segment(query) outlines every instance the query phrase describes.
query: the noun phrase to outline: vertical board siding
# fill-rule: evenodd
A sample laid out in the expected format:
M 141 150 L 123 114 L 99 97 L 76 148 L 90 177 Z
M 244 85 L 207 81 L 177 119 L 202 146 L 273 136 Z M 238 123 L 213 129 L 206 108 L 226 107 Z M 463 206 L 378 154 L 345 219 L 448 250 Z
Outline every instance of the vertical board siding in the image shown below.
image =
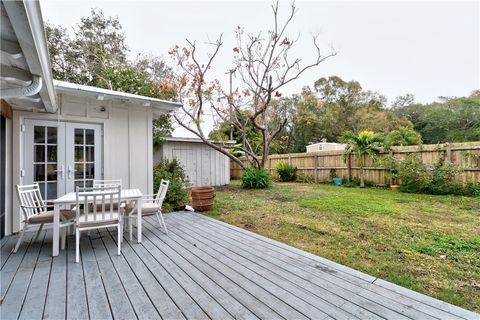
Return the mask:
M 161 147 L 155 151 L 154 160 L 156 165 L 164 158 L 171 159 L 176 158 L 184 168 L 188 177 L 191 186 L 217 186 L 229 184 L 230 180 L 230 161 L 228 157 L 201 142 L 165 141 Z
M 407 155 L 418 154 L 422 160 L 424 164 L 431 165 L 443 159 L 451 162 L 464 170 L 459 179 L 463 184 L 471 182 L 476 183 L 480 182 L 480 146 L 480 142 L 470 142 L 468 143 L 457 143 L 441 145 L 429 145 L 417 146 L 395 147 L 390 151 L 384 151 L 379 154 L 379 158 L 390 154 L 397 159 L 404 159 Z M 321 152 L 308 153 L 286 154 L 270 155 L 266 167 L 274 174 L 276 164 L 283 162 L 288 163 L 298 168 L 298 172 L 302 173 L 311 177 L 317 182 L 323 182 L 330 181 L 330 171 L 335 170 L 338 177 L 348 179 L 350 171 L 352 178 L 360 178 L 360 158 L 352 154 L 350 162 L 352 165 L 348 166 L 348 159 L 344 159 L 343 151 L 319 151 Z M 382 185 L 389 183 L 388 170 L 376 165 L 371 158 L 365 156 L 365 179 L 373 184 Z M 230 176 L 234 178 L 239 178 L 243 171 L 237 163 L 231 161 L 230 166 Z M 478 154 L 479 156 L 467 156 L 466 153 L 471 154 Z M 248 163 L 246 159 L 241 160 L 246 164 Z

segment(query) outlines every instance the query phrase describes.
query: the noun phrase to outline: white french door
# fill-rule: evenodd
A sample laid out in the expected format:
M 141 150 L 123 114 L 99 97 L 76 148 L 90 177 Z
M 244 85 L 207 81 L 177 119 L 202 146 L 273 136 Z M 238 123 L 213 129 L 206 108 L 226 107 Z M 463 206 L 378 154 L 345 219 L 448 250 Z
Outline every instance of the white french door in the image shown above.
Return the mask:
M 102 126 L 98 124 L 90 124 L 54 121 L 33 120 L 27 119 L 25 123 L 24 146 L 23 184 L 39 183 L 43 197 L 50 200 L 55 199 L 66 193 L 74 191 L 76 186 L 88 187 L 93 185 L 93 179 L 101 179 L 103 175 L 102 168 Z

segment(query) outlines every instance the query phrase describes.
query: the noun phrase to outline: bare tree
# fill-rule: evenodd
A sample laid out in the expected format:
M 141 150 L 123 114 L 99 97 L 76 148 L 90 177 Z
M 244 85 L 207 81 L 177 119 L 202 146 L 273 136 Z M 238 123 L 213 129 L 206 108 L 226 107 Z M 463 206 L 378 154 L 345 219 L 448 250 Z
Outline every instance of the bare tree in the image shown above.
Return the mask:
M 241 135 L 242 143 L 235 147 L 242 151 L 252 165 L 259 167 L 265 167 L 272 142 L 287 124 L 287 110 L 274 101 L 282 96 L 281 90 L 308 70 L 317 66 L 328 58 L 335 55 L 335 50 L 323 57 L 317 42 L 317 35 L 312 36 L 313 49 L 316 57 L 309 63 L 303 64 L 300 58 L 290 58 L 291 52 L 300 37 L 294 39 L 287 36 L 287 30 L 297 11 L 295 5 L 291 3 L 289 15 L 284 22 L 279 22 L 279 6 L 277 1 L 272 7 L 273 15 L 273 27 L 265 36 L 260 32 L 256 34 L 246 34 L 243 28 L 238 27 L 235 32 L 237 45 L 233 50 L 235 67 L 241 81 L 240 87 L 227 93 L 222 90 L 218 81 L 207 82 L 206 76 L 222 45 L 222 35 L 215 42 L 209 43 L 213 48 L 205 63 L 201 63 L 197 56 L 197 44 L 187 40 L 187 47 L 183 48 L 176 46 L 170 52 L 181 72 L 177 74 L 175 85 L 180 97 L 184 102 L 182 113 L 173 115 L 180 125 L 200 138 L 208 145 L 232 158 L 244 169 L 244 164 L 234 156 L 223 145 L 210 142 L 201 127 L 207 109 L 214 113 L 216 118 L 233 126 Z M 249 125 L 260 131 L 262 138 L 262 149 L 259 155 L 246 134 Z

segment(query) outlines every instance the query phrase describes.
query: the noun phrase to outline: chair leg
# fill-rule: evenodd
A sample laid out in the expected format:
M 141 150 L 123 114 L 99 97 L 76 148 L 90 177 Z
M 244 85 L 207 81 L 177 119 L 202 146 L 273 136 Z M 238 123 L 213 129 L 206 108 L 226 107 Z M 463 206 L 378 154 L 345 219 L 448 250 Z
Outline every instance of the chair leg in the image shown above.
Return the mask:
M 129 238 L 131 242 L 133 239 L 133 232 L 132 221 L 132 217 L 130 217 L 128 224 L 129 222 Z
M 64 250 L 65 248 L 66 240 L 67 230 L 68 226 L 66 227 L 61 228 L 61 250 Z
M 19 231 L 19 239 L 18 239 L 16 244 L 12 252 L 15 253 L 17 252 L 20 245 L 22 243 L 25 232 L 26 227 L 25 225 L 23 229 Z
M 33 242 L 36 242 L 41 232 L 44 225 L 45 224 L 40 224 L 40 226 L 37 231 L 34 238 Z
M 163 214 L 161 212 L 157 212 L 156 214 L 158 222 L 160 226 L 163 226 L 165 233 L 166 234 L 168 235 L 168 231 L 166 225 L 164 221 Z
M 122 233 L 121 232 L 121 226 L 119 223 L 117 230 L 118 228 L 118 239 L 117 243 L 118 247 L 117 255 L 121 255 L 121 240 L 123 237 Z
M 76 228 L 76 263 L 79 263 L 79 256 L 80 252 L 78 251 L 80 251 L 79 247 L 80 237 L 80 232 L 78 228 Z

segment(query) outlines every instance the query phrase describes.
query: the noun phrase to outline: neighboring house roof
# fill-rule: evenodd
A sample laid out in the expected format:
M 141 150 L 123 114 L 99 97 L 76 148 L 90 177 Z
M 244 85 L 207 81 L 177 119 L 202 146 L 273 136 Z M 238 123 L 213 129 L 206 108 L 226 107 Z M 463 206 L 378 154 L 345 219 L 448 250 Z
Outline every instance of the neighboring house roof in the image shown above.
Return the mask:
M 199 138 L 183 137 L 165 137 L 164 140 L 168 142 L 180 142 L 199 143 L 203 143 L 203 140 Z M 216 141 L 210 140 L 208 141 L 217 144 L 227 144 L 229 145 L 236 144 L 236 141 L 234 140 L 222 141 Z
M 40 5 L 38 1 L 5 1 L 1 0 L 1 67 L 0 78 L 1 96 L 10 103 L 17 106 L 44 110 L 48 112 L 56 112 L 57 108 L 56 96 L 53 84 L 50 62 Z
M 67 93 L 74 94 L 77 96 L 87 96 L 94 97 L 98 100 L 111 100 L 131 103 L 134 104 L 146 106 L 150 106 L 154 109 L 164 112 L 174 111 L 182 105 L 180 103 L 164 100 L 138 95 L 117 91 L 100 88 L 84 85 L 76 84 L 64 81 L 54 80 L 54 83 L 57 93 Z

